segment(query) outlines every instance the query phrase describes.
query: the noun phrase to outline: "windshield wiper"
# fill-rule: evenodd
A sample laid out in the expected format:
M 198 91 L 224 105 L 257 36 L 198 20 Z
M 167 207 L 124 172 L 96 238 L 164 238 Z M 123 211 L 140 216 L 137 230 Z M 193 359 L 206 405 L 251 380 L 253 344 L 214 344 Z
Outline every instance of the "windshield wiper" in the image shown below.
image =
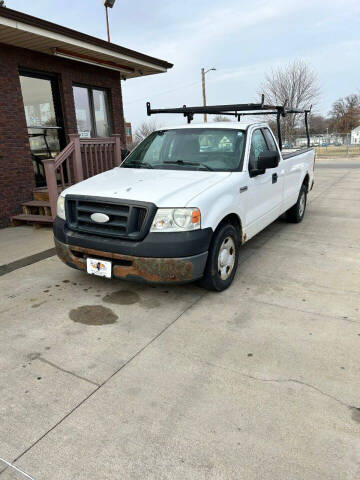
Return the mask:
M 171 164 L 195 166 L 200 166 L 206 169 L 206 170 L 213 171 L 213 168 L 212 168 L 205 164 L 204 163 L 184 161 L 180 159 L 179 160 L 173 161 L 164 161 L 165 164 Z
M 141 167 L 153 169 L 154 168 L 150 163 L 146 162 L 139 163 L 133 162 L 128 162 L 130 163 L 125 163 L 124 167 L 133 168 L 143 168 Z

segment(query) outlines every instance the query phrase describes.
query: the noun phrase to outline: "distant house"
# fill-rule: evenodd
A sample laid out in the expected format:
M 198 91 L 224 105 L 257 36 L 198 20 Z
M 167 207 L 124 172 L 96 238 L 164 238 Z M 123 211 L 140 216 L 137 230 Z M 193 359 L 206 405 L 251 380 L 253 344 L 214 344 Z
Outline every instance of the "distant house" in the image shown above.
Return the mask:
M 354 128 L 351 132 L 351 144 L 360 144 L 360 124 L 358 127 Z
M 310 136 L 310 145 L 315 146 L 321 146 L 325 141 L 326 143 L 326 134 L 321 135 L 321 134 L 317 135 L 314 135 Z M 299 148 L 308 146 L 307 145 L 307 137 L 303 136 L 299 137 L 297 137 L 295 141 L 295 147 Z

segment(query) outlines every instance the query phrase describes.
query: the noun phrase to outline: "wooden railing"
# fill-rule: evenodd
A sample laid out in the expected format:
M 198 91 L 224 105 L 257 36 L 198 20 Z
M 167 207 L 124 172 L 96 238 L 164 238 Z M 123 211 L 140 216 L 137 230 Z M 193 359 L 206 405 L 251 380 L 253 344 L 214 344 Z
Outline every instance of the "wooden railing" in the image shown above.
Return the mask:
M 120 135 L 116 134 L 111 137 L 103 138 L 99 138 L 81 139 L 78 134 L 69 134 L 70 142 L 55 158 L 43 160 L 52 216 L 54 219 L 56 215 L 56 205 L 59 192 L 71 185 L 120 165 L 121 161 L 121 150 Z
M 116 142 L 114 136 L 109 138 L 102 138 L 84 139 L 80 141 L 82 160 L 84 178 L 88 178 L 110 169 L 117 165 L 115 158 L 116 158 Z

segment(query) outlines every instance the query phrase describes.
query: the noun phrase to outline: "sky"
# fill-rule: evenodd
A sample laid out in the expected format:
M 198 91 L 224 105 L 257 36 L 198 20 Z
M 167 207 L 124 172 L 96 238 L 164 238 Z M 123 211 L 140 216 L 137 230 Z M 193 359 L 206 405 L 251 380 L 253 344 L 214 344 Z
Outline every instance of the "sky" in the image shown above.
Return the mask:
M 154 108 L 175 107 L 184 105 L 201 105 L 201 68 L 217 68 L 206 75 L 207 104 L 245 103 L 257 101 L 259 89 L 267 73 L 296 59 L 303 59 L 316 73 L 321 92 L 317 107 L 318 113 L 327 114 L 336 99 L 360 91 L 360 0 L 154 0 L 116 0 L 114 8 L 109 11 L 112 42 L 173 63 L 174 67 L 166 73 L 122 81 L 124 109 L 126 120 L 132 122 L 134 128 L 150 118 L 146 116 L 145 102 L 150 100 Z M 6 0 L 6 6 L 106 40 L 106 28 L 103 0 Z M 156 116 L 156 120 L 160 126 L 183 123 L 185 119 L 179 115 Z

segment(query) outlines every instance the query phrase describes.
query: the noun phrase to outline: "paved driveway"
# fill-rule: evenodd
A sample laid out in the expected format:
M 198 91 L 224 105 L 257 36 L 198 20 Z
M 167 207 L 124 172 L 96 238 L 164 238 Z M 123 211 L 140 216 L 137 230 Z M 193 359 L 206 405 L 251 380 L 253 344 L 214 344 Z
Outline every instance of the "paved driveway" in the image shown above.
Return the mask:
M 70 269 L 52 257 L 0 276 L 0 457 L 13 462 L 36 480 L 142 479 L 353 480 L 360 478 L 360 300 L 360 168 L 341 168 L 323 167 L 318 169 L 314 191 L 310 194 L 307 215 L 301 225 L 290 225 L 280 219 L 243 247 L 235 284 L 223 294 L 208 293 L 195 286 L 154 288 L 98 279 Z M 8 467 L 0 473 L 0 480 L 26 478 Z

